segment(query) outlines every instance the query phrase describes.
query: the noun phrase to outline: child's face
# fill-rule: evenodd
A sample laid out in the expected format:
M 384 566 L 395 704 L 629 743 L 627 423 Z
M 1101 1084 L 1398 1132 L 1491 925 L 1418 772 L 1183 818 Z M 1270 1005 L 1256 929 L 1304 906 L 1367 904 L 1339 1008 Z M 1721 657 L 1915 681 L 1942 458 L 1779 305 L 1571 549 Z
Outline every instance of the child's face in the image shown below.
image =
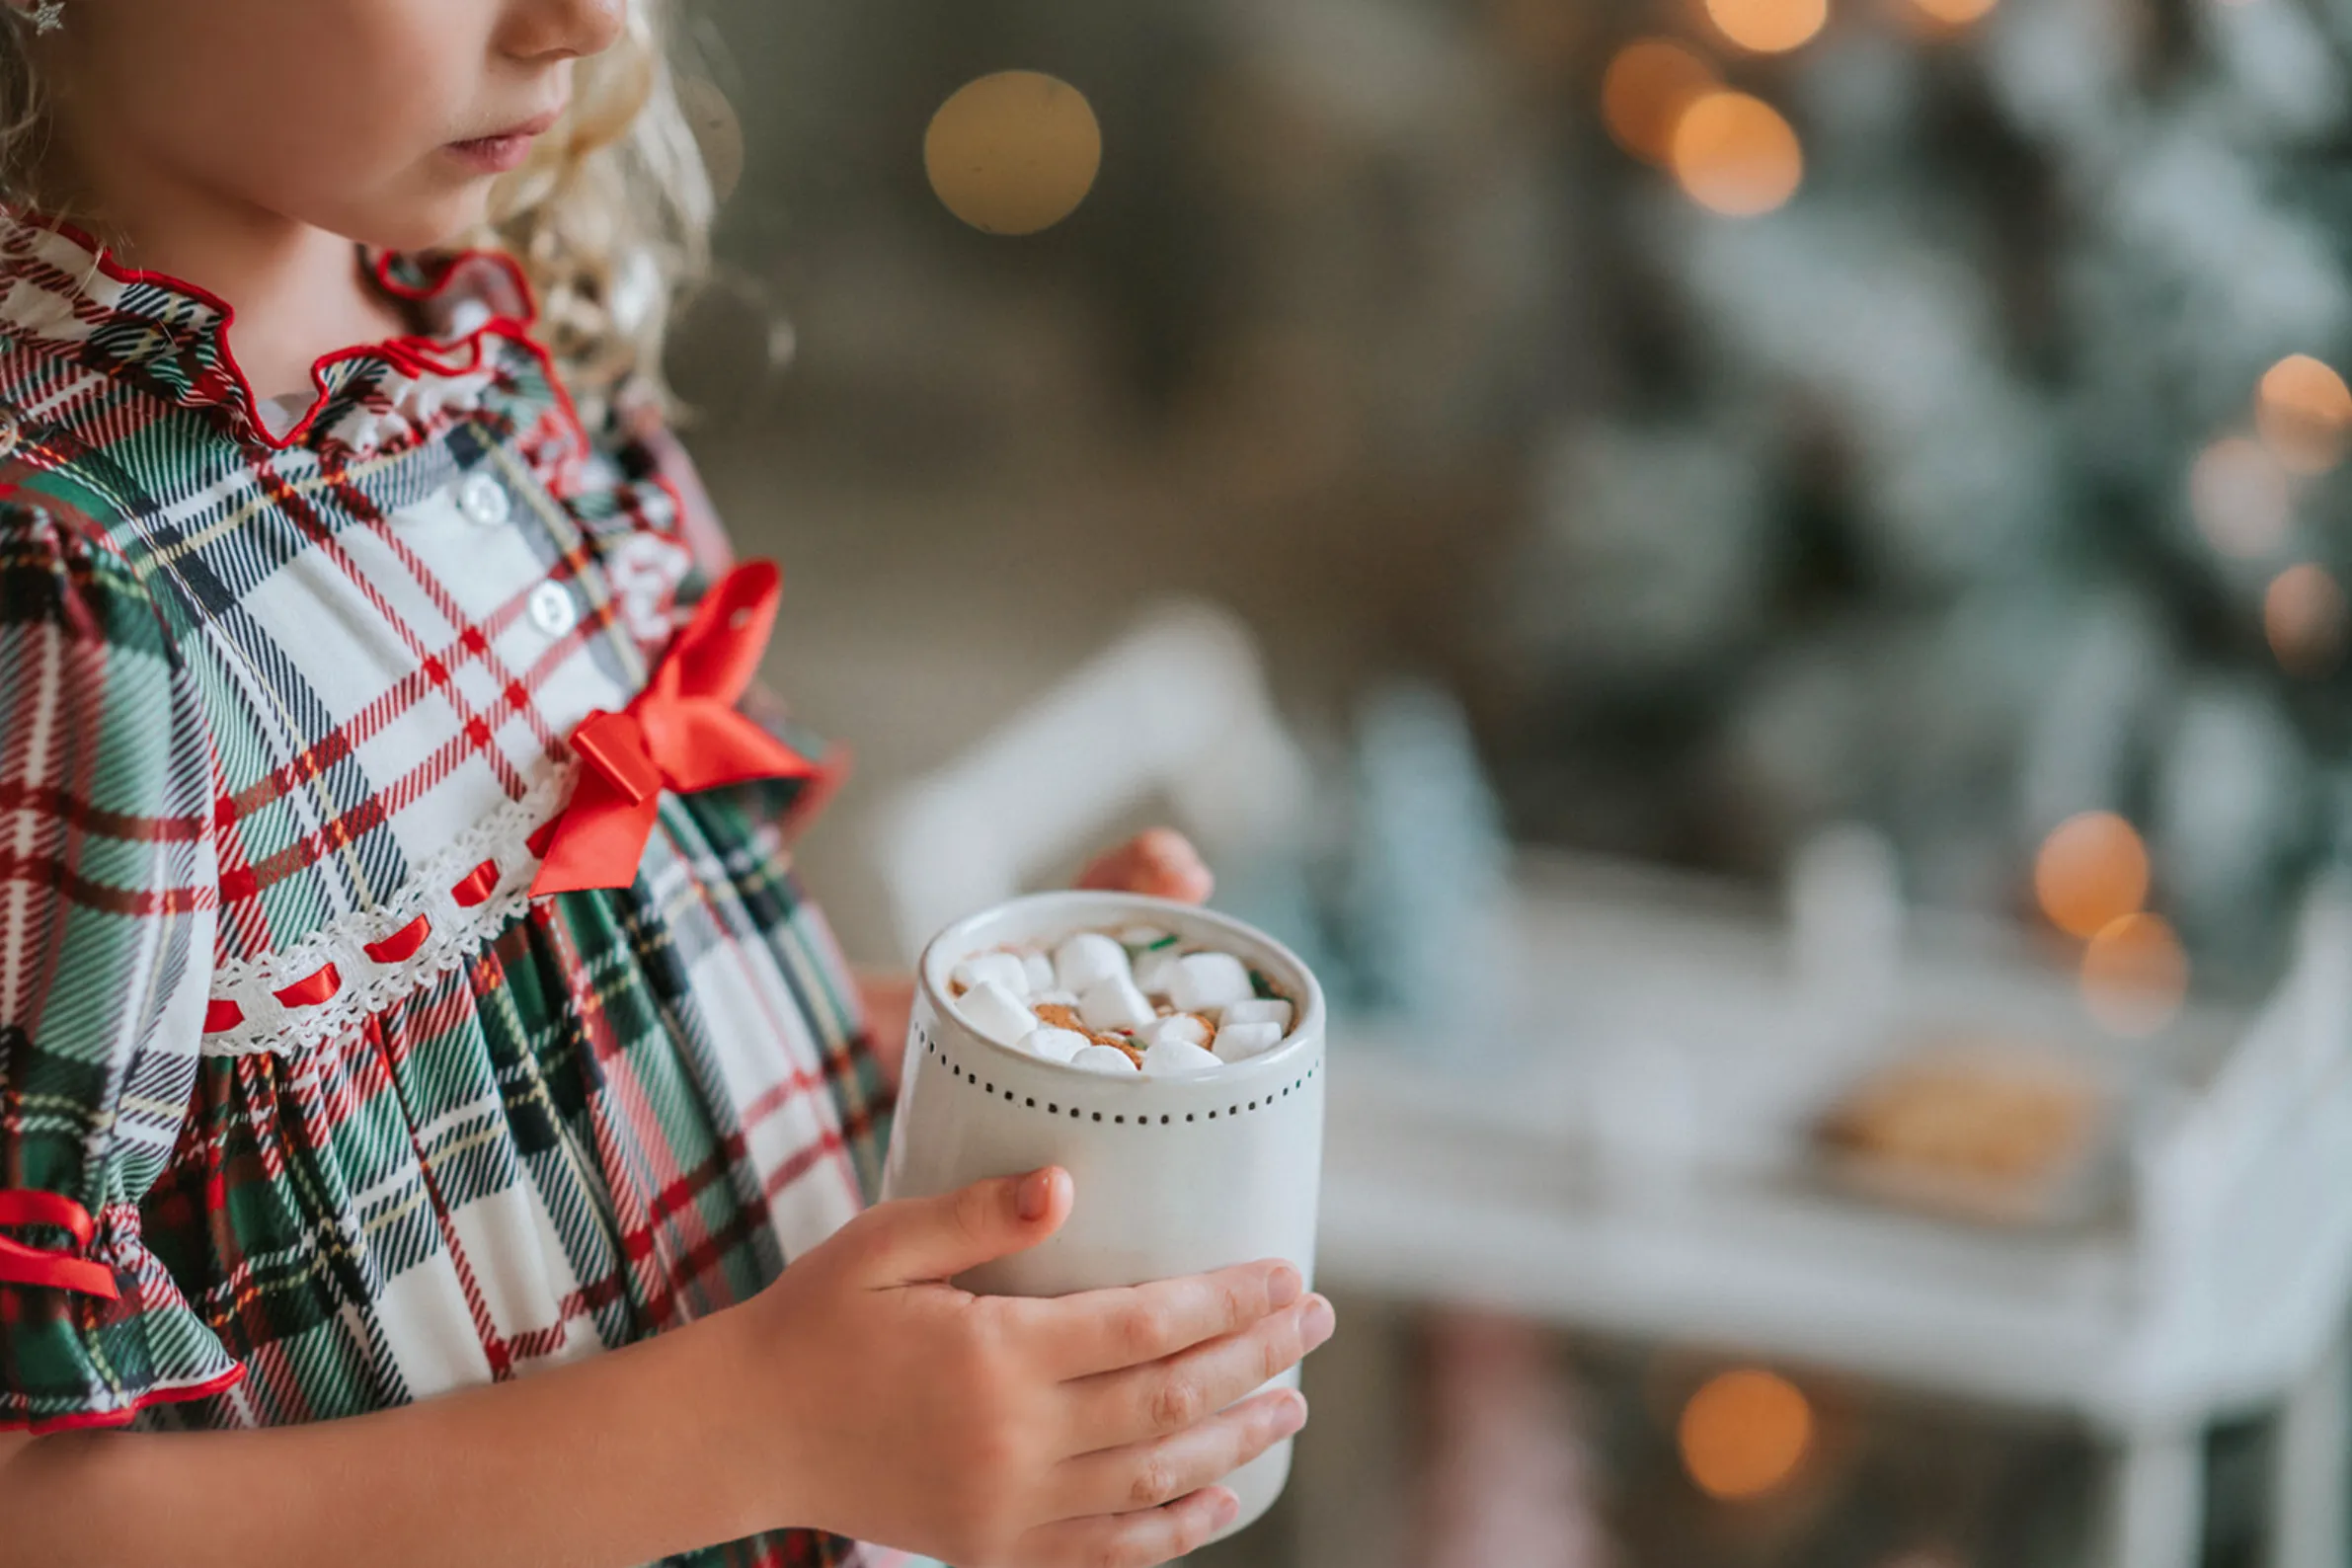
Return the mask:
M 529 145 L 501 133 L 540 128 L 569 99 L 573 59 L 604 50 L 620 34 L 628 0 L 72 0 L 43 59 L 53 81 L 71 181 L 142 204 L 218 201 L 227 211 L 293 219 L 371 244 L 411 250 L 452 237 L 480 218 L 489 184 Z

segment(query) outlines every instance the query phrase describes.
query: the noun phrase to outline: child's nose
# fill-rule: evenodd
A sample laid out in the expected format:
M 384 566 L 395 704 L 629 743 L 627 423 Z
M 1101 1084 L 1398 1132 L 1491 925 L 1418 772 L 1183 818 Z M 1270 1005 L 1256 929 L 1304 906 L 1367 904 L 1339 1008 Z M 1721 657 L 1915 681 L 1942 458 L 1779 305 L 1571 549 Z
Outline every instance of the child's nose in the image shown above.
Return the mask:
M 508 52 L 520 58 L 537 59 L 591 56 L 603 52 L 619 39 L 626 26 L 628 0 L 514 0 L 509 7 L 510 25 L 503 42 Z

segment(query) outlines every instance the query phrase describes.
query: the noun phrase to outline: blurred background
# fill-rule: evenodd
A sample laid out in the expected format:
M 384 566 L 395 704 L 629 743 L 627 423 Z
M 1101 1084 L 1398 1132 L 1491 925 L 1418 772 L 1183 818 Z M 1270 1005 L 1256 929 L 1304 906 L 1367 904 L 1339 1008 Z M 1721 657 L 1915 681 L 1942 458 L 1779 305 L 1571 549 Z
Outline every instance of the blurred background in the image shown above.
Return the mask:
M 2344 1318 L 2352 1294 L 2352 726 L 2342 573 L 2352 569 L 2352 16 L 2319 0 L 702 0 L 685 31 L 686 102 L 724 195 L 719 276 L 685 311 L 670 355 L 703 475 L 744 549 L 784 560 L 788 597 L 767 676 L 860 770 L 804 845 L 804 866 L 859 960 L 899 963 L 944 918 L 1073 867 L 1090 844 L 1159 818 L 1193 830 L 1221 872 L 1219 902 L 1294 942 L 1341 999 L 1320 1269 L 1346 1329 L 1309 1370 L 1315 1415 L 1284 1505 L 1214 1564 L 1924 1568 L 2347 1564 Z

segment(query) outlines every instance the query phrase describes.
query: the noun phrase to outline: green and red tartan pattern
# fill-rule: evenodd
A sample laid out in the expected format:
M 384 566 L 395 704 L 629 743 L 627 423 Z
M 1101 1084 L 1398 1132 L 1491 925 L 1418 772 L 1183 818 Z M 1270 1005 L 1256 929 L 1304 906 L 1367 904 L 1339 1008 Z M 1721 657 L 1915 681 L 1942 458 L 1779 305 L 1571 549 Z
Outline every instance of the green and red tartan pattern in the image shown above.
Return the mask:
M 445 335 L 323 362 L 319 407 L 282 437 L 265 429 L 222 344 L 220 307 L 184 285 L 110 269 L 71 231 L 21 223 L 0 236 L 0 401 L 23 432 L 0 474 L 0 1189 L 70 1199 L 95 1225 L 86 1249 L 56 1226 L 0 1226 L 17 1255 L 87 1257 L 111 1271 L 118 1296 L 14 1283 L 0 1250 L 0 1426 L 252 1427 L 354 1415 L 633 1341 L 745 1297 L 853 1213 L 877 1176 L 886 1100 L 838 951 L 792 877 L 780 822 L 801 786 L 770 783 L 665 799 L 634 887 L 519 902 L 531 818 L 568 780 L 567 733 L 589 708 L 626 702 L 708 575 L 687 549 L 660 441 L 588 440 L 524 328 L 528 298 L 495 258 L 385 274 Z M 707 1565 L 861 1562 L 867 1548 L 794 1531 L 681 1558 Z M 562 585 L 578 622 L 539 617 L 532 590 Z

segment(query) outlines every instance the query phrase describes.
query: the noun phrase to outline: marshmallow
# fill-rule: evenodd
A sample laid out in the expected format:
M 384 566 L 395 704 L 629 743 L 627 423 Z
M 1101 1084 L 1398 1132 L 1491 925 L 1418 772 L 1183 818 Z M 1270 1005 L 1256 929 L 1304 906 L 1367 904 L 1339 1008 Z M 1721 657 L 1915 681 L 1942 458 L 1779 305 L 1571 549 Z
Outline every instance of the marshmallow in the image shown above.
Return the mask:
M 1081 932 L 1065 940 L 1056 951 L 1054 960 L 1058 988 L 1084 994 L 1100 981 L 1115 977 L 1128 977 L 1130 969 L 1126 951 L 1112 938 L 1097 932 Z
M 1136 966 L 1136 981 L 1148 995 L 1163 996 L 1168 994 L 1181 955 L 1173 946 L 1144 952 L 1137 960 Z
M 1147 1048 L 1166 1040 L 1172 1040 L 1195 1046 L 1206 1047 L 1211 1031 L 1201 1019 L 1194 1015 L 1182 1013 L 1156 1019 L 1136 1032 L 1137 1037 Z
M 1056 981 L 1052 961 L 1044 953 L 1030 953 L 1022 960 L 1028 984 L 1028 991 L 1033 994 L 1054 989 Z
M 1146 1075 L 1175 1076 L 1215 1069 L 1222 1064 L 1217 1057 L 1201 1046 L 1178 1038 L 1168 1037 L 1154 1042 L 1145 1053 L 1141 1069 Z
M 1027 997 L 1034 988 L 1023 961 L 1009 953 L 989 952 L 969 958 L 955 966 L 951 979 L 955 983 L 969 990 L 992 980 L 1018 998 Z
M 1134 1073 L 1139 1070 L 1134 1061 L 1124 1051 L 1108 1046 L 1090 1045 L 1070 1058 L 1069 1064 L 1083 1070 L 1113 1075 L 1124 1073 Z
M 1218 951 L 1189 954 L 1178 961 L 1169 981 L 1168 995 L 1181 1012 L 1216 1012 L 1234 1003 L 1250 999 L 1254 992 L 1247 969 L 1235 957 Z
M 1087 990 L 1080 1003 L 1080 1014 L 1088 1028 L 1096 1030 L 1134 1030 L 1153 1022 L 1157 1016 L 1150 1004 L 1128 977 L 1122 974 L 1101 980 Z
M 957 999 L 958 1008 L 969 1025 L 982 1036 L 1000 1045 L 1013 1046 L 1039 1027 L 1039 1020 L 1014 992 L 996 980 L 984 980 Z
M 1133 955 L 1174 943 L 1175 936 L 1161 928 L 1145 925 L 1137 925 L 1125 928 L 1118 932 L 1116 940 Z
M 1254 998 L 1233 1003 L 1224 1008 L 1219 1018 L 1220 1027 L 1229 1027 L 1236 1024 L 1271 1022 L 1287 1033 L 1293 1021 L 1294 1007 L 1290 1001 L 1282 998 Z
M 1079 1006 L 1080 998 L 1075 992 L 1058 988 L 1051 988 L 1036 993 L 1031 1000 L 1034 1006 L 1056 1005 L 1074 1009 Z
M 1086 1035 L 1064 1029 L 1045 1027 L 1033 1030 L 1019 1041 L 1019 1050 L 1045 1059 L 1067 1064 L 1081 1052 L 1092 1048 L 1093 1044 Z
M 1280 1025 L 1270 1022 L 1257 1022 L 1225 1026 L 1218 1029 L 1214 1044 L 1215 1054 L 1222 1062 L 1236 1062 L 1263 1053 L 1280 1043 L 1284 1032 Z

